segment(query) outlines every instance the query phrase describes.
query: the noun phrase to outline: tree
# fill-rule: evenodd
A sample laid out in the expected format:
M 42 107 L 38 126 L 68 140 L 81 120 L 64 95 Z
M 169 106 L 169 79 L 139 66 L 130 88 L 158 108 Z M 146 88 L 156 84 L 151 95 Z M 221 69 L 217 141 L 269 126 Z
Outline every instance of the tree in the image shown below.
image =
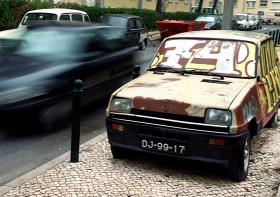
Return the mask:
M 156 8 L 156 12 L 159 14 L 163 13 L 162 12 L 162 0 L 157 0 Z
M 200 0 L 199 3 L 197 11 L 197 13 L 201 13 L 202 8 L 203 4 L 203 0 Z
M 212 9 L 212 14 L 216 14 L 214 12 L 217 6 L 218 0 L 214 0 L 213 6 Z

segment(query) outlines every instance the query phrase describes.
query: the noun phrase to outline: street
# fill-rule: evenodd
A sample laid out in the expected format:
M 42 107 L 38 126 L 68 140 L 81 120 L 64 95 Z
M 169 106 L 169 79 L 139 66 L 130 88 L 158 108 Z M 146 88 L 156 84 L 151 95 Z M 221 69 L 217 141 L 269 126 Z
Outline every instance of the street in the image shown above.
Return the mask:
M 24 128 L 20 128 L 19 125 L 17 130 L 12 132 L 5 129 L 0 130 L 0 181 L 0 186 L 12 180 L 21 175 L 34 169 L 60 155 L 70 150 L 71 127 L 48 133 L 27 134 Z M 94 131 L 105 126 L 105 110 L 108 101 L 104 101 L 97 104 L 97 107 L 93 108 L 90 113 L 83 115 L 81 123 L 81 144 L 101 133 Z M 147 49 L 144 51 L 137 51 L 136 58 L 136 62 L 141 68 L 142 74 L 148 66 L 157 48 L 149 43 Z M 154 43 L 158 46 L 157 42 Z

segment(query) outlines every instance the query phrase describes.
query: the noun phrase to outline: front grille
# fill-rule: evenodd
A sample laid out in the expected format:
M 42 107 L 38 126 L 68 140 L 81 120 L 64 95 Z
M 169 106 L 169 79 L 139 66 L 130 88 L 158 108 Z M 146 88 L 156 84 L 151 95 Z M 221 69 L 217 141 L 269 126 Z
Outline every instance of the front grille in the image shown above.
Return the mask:
M 167 128 L 171 128 L 189 131 L 200 132 L 224 133 L 229 133 L 229 127 L 223 126 L 214 125 L 210 125 L 202 123 L 192 122 L 183 121 L 179 121 L 171 119 L 160 118 L 147 116 L 143 116 L 134 114 L 122 114 L 114 113 L 116 114 L 112 114 L 112 120 L 126 121 L 128 122 L 142 124 L 146 124 L 150 126 L 157 126 Z
M 155 112 L 144 110 L 135 109 L 131 109 L 131 113 L 134 114 L 146 116 L 161 118 L 169 119 L 174 120 L 184 121 L 193 122 L 202 123 L 204 122 L 204 118 L 202 117 L 198 117 L 182 115 L 179 115 L 167 113 Z

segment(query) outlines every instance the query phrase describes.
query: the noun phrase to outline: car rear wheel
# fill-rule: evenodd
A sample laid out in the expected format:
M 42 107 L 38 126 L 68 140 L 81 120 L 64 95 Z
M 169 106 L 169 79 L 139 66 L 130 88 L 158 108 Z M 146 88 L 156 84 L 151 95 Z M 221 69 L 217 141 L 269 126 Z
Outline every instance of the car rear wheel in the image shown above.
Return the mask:
M 139 49 L 141 50 L 145 50 L 147 45 L 147 40 L 146 39 L 144 40 L 140 43 Z
M 250 157 L 250 152 L 251 154 L 250 147 L 250 137 L 248 136 L 242 148 L 238 154 L 238 157 L 236 161 L 231 165 L 230 170 L 230 174 L 232 179 L 236 181 L 241 181 L 245 180 L 248 174 Z
M 113 156 L 113 158 L 118 159 L 126 158 L 128 155 L 128 151 L 124 149 L 119 147 L 111 146 L 111 152 Z

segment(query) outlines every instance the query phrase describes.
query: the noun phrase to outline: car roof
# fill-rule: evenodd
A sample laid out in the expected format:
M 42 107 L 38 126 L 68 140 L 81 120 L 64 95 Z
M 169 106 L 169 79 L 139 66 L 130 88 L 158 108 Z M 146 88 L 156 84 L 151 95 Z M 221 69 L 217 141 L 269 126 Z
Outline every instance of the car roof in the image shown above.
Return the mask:
M 253 32 L 249 32 L 230 30 L 213 30 L 209 31 L 195 31 L 182 33 L 171 36 L 168 38 L 185 38 L 204 39 L 230 40 L 234 40 L 247 42 L 251 42 L 256 44 L 259 45 L 264 41 L 270 38 L 270 36 L 269 35 Z
M 53 8 L 49 9 L 40 9 L 34 10 L 27 12 L 27 14 L 30 13 L 48 13 L 57 14 L 59 15 L 65 13 L 72 13 L 87 14 L 86 12 L 78 10 L 71 9 L 59 8 Z
M 103 16 L 114 16 L 126 18 L 142 18 L 140 16 L 125 14 L 106 14 Z

